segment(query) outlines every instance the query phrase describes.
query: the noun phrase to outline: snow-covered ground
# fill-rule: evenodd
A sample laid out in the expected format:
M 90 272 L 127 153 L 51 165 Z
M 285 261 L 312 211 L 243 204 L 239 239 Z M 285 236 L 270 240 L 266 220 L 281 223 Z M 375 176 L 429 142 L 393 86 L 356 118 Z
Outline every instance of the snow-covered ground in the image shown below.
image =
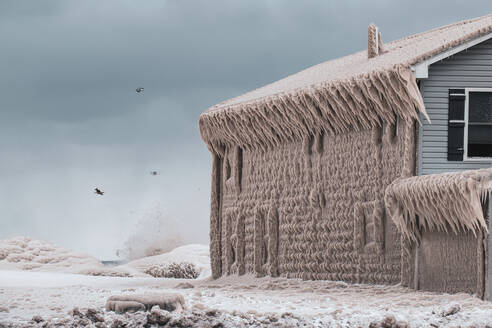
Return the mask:
M 57 326 L 87 326 L 87 317 L 74 317 L 72 309 L 98 311 L 107 318 L 100 326 L 111 325 L 114 321 L 133 322 L 130 326 L 139 327 L 135 320 L 146 320 L 148 314 L 140 313 L 124 316 L 104 311 L 106 300 L 113 295 L 153 294 L 158 293 L 178 293 L 184 296 L 187 310 L 177 315 L 176 320 L 184 320 L 193 323 L 201 322 L 210 327 L 219 322 L 226 327 L 270 326 L 365 327 L 375 323 L 398 321 L 393 327 L 481 327 L 492 326 L 492 302 L 482 301 L 470 295 L 464 294 L 451 295 L 421 292 L 394 286 L 353 285 L 340 282 L 318 281 L 305 281 L 281 278 L 256 278 L 250 275 L 225 277 L 218 280 L 211 280 L 208 245 L 185 245 L 167 253 L 133 261 L 121 266 L 109 268 L 105 267 L 95 258 L 58 247 L 49 243 L 19 237 L 0 242 L 0 327 L 11 325 L 22 327 L 36 325 L 31 319 L 35 316 L 40 316 Z M 144 273 L 149 267 L 172 263 L 189 262 L 194 264 L 200 273 L 200 278 L 196 280 L 154 278 Z M 130 277 L 114 276 L 122 274 Z
M 492 326 L 492 303 L 483 301 L 466 294 L 447 295 L 424 292 L 418 292 L 395 286 L 352 285 L 339 282 L 317 281 L 302 281 L 294 279 L 275 278 L 255 278 L 251 276 L 228 277 L 213 281 L 209 279 L 187 280 L 195 286 L 188 289 L 174 288 L 184 280 L 152 278 L 98 277 L 64 273 L 26 272 L 6 270 L 0 270 L 0 309 L 0 324 L 28 322 L 34 315 L 39 315 L 46 319 L 55 317 L 60 318 L 66 317 L 69 311 L 75 307 L 82 309 L 91 308 L 102 310 L 108 297 L 112 295 L 152 293 L 179 293 L 183 295 L 188 309 L 199 308 L 215 309 L 225 313 L 264 317 L 292 315 L 311 326 L 326 327 L 330 325 L 341 327 L 368 327 L 371 322 L 378 322 L 388 315 L 394 315 L 397 320 L 406 321 L 412 327 L 428 327 L 432 325 L 442 327 L 484 327 L 488 324 Z M 459 305 L 460 309 L 457 313 L 447 316 L 441 314 L 454 306 Z

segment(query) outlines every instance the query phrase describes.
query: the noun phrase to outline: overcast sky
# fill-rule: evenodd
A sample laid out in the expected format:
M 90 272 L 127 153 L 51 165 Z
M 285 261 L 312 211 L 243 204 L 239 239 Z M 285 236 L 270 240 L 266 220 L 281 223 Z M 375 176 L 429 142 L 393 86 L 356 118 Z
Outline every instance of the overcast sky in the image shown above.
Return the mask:
M 374 22 L 381 30 L 383 41 L 388 41 L 460 20 L 492 13 L 492 1 L 394 1 L 262 1 L 108 0 L 40 1 L 0 0 L 0 239 L 21 235 L 47 240 L 106 259 L 112 258 L 141 216 L 167 211 L 170 223 L 180 230 L 187 242 L 208 243 L 209 201 L 211 158 L 198 133 L 198 116 L 208 107 L 316 64 L 364 49 L 368 24 Z M 92 192 L 95 186 L 107 193 L 100 198 Z M 136 94 L 135 87 L 145 87 L 144 95 Z M 151 170 L 158 170 L 159 176 L 150 175 Z

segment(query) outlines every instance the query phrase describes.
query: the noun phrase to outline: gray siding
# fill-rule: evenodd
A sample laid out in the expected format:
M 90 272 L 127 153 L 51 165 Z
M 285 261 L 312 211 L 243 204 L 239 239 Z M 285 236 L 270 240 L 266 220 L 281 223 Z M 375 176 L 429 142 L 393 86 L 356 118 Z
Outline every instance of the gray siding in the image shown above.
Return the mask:
M 433 124 L 421 117 L 422 126 L 419 132 L 419 152 L 418 171 L 419 175 L 491 167 L 492 161 L 482 162 L 451 162 L 447 160 L 448 88 L 465 88 L 469 87 L 492 88 L 492 38 L 482 43 L 474 46 L 442 61 L 431 65 L 429 69 L 429 78 L 421 80 L 420 86 L 427 112 Z

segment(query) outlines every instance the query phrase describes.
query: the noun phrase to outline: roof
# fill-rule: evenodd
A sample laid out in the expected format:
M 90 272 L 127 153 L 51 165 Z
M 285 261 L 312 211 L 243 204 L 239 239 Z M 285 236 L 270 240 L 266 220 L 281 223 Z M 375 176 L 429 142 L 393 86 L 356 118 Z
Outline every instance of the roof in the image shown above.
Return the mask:
M 385 193 L 385 203 L 388 212 L 403 236 L 412 239 L 416 238 L 416 231 L 420 229 L 444 231 L 452 230 L 456 233 L 460 231 L 471 231 L 475 232 L 481 229 L 488 231 L 481 204 L 488 192 L 492 190 L 492 168 L 473 170 L 411 177 L 403 179 L 398 179 L 388 186 Z
M 199 124 L 202 138 L 213 149 L 231 144 L 239 144 L 245 147 L 262 148 L 278 145 L 281 141 L 298 139 L 314 133 L 342 133 L 352 129 L 359 130 L 381 125 L 383 121 L 393 123 L 395 115 L 408 119 L 418 119 L 418 111 L 425 113 L 425 107 L 410 66 L 492 31 L 492 14 L 481 17 L 452 24 L 384 44 L 384 52 L 375 57 L 369 59 L 366 50 L 337 59 L 325 62 L 235 98 L 223 102 L 210 108 L 200 116 Z

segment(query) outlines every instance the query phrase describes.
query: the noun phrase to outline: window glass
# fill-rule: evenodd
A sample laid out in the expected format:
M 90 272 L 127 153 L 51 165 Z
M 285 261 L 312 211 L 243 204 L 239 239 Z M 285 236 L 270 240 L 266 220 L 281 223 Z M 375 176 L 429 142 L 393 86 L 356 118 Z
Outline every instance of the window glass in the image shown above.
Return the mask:
M 492 92 L 470 92 L 469 95 L 468 120 L 468 157 L 492 157 Z
M 469 123 L 475 122 L 482 123 L 492 123 L 492 92 L 469 92 Z

